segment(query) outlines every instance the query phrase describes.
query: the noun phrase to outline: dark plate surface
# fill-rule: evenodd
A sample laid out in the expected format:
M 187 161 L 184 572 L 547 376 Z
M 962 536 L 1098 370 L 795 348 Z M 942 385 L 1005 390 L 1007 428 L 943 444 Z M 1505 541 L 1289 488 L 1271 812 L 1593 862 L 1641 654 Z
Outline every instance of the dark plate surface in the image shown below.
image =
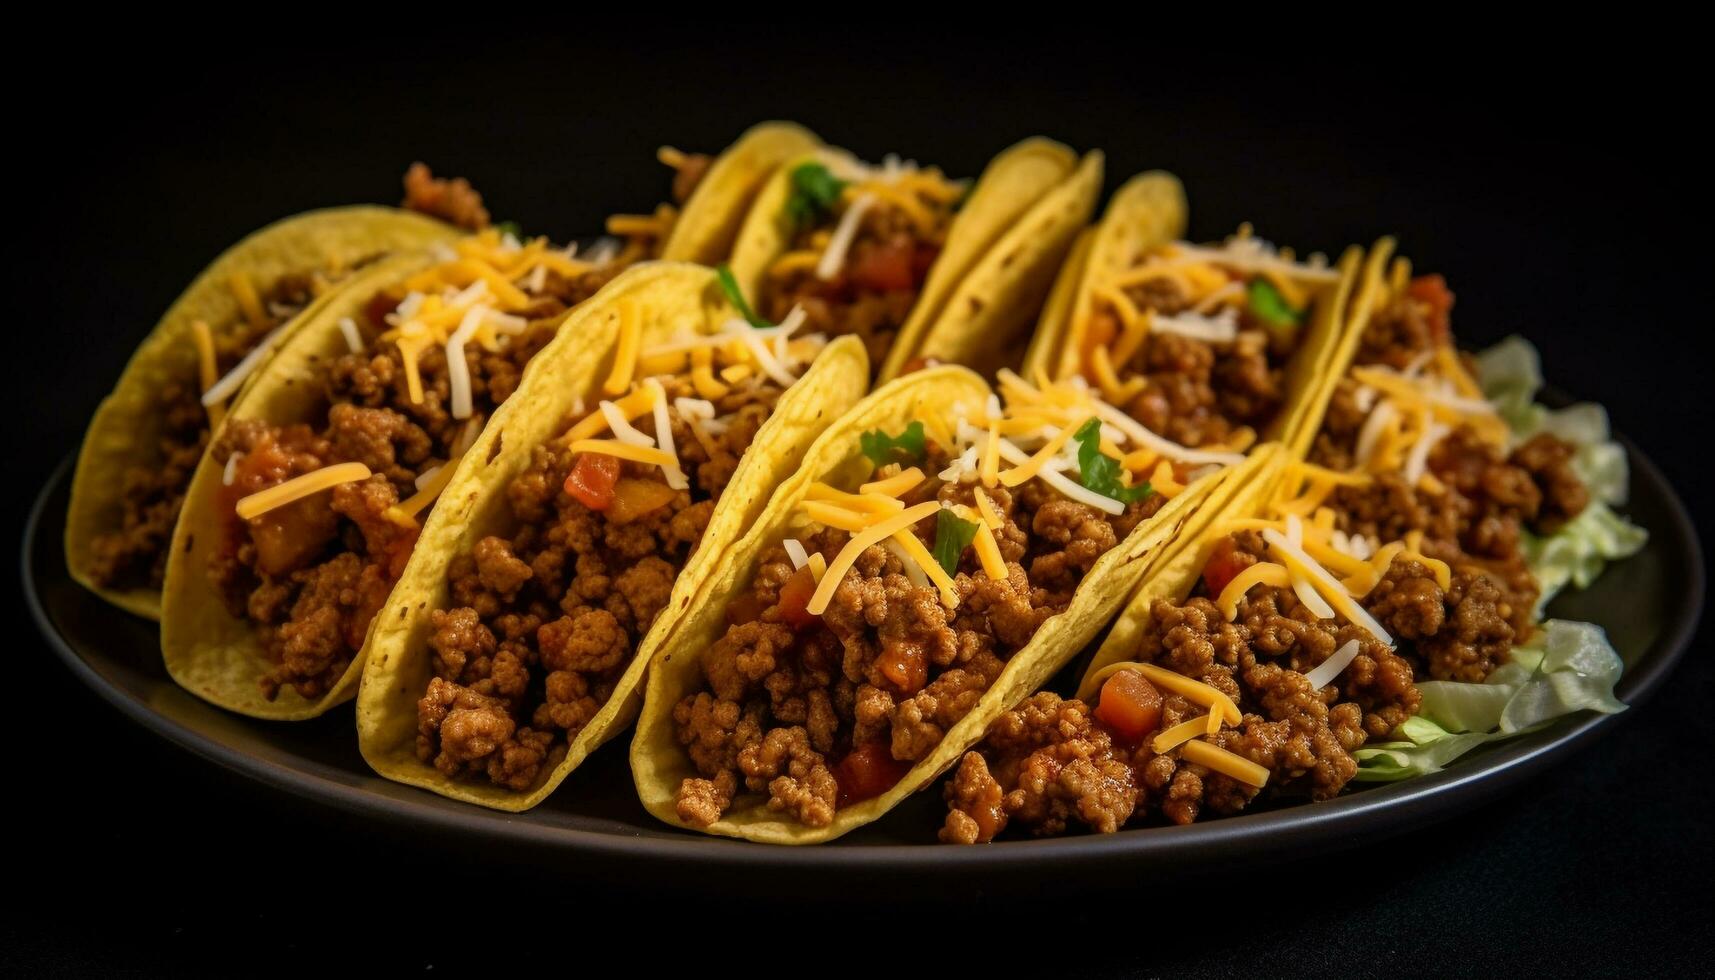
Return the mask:
M 139 725 L 206 759 L 282 791 L 407 832 L 463 839 L 531 863 L 643 878 L 719 881 L 725 890 L 764 880 L 729 873 L 767 867 L 772 889 L 785 878 L 819 891 L 861 890 L 881 875 L 938 870 L 934 887 L 1031 892 L 1097 879 L 1117 863 L 1160 870 L 1222 867 L 1302 857 L 1312 851 L 1339 849 L 1409 831 L 1492 797 L 1624 723 L 1628 713 L 1610 717 L 1583 715 L 1479 751 L 1435 775 L 1362 789 L 1326 803 L 1285 807 L 1183 827 L 1147 827 L 1113 835 L 1006 841 L 973 849 L 934 845 L 942 807 L 938 792 L 921 793 L 882 820 L 829 845 L 811 848 L 769 847 L 681 832 L 653 821 L 634 798 L 622 739 L 603 747 L 552 799 L 525 815 L 500 814 L 385 781 L 367 769 L 356 749 L 350 705 L 309 723 L 265 723 L 228 715 L 173 686 L 160 663 L 156 625 L 113 609 L 70 581 L 60 545 L 71 465 L 68 459 L 42 489 L 29 516 L 21 557 L 26 598 L 44 636 L 75 674 Z M 1635 709 L 1664 680 L 1690 641 L 1702 606 L 1704 571 L 1696 534 L 1681 502 L 1653 464 L 1623 438 L 1631 461 L 1631 499 L 1626 511 L 1652 534 L 1641 554 L 1612 568 L 1588 591 L 1565 594 L 1550 606 L 1551 616 L 1602 622 L 1627 665 L 1617 693 Z

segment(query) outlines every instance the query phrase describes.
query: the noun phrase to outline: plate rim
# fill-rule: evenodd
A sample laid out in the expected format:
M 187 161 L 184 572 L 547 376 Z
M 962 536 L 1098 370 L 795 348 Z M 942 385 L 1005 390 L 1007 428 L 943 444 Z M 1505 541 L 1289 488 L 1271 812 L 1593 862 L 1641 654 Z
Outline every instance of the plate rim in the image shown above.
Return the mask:
M 396 799 L 257 757 L 169 718 L 100 674 L 55 628 L 39 594 L 32 568 L 45 509 L 75 463 L 75 451 L 62 459 L 39 488 L 27 516 L 18 559 L 25 602 L 43 639 L 79 680 L 129 719 L 172 745 L 267 787 L 360 817 L 431 832 L 504 838 L 506 842 L 561 856 L 669 867 L 702 866 L 911 873 L 943 868 L 990 871 L 1080 867 L 1154 859 L 1163 862 L 1289 860 L 1304 846 L 1341 849 L 1405 832 L 1489 800 L 1584 748 L 1595 738 L 1621 727 L 1659 688 L 1686 652 L 1702 617 L 1706 572 L 1699 533 L 1682 499 L 1657 465 L 1622 433 L 1612 435 L 1625 449 L 1634 482 L 1652 483 L 1672 527 L 1653 528 L 1688 571 L 1671 606 L 1678 611 L 1641 665 L 1623 674 L 1618 688 L 1629 709 L 1616 715 L 1580 715 L 1494 747 L 1470 763 L 1310 805 L 1297 805 L 1182 826 L 1150 826 L 1115 833 L 1000 841 L 972 849 L 924 843 L 849 843 L 797 848 L 688 833 L 645 835 L 553 825 L 468 804 L 451 806 L 433 794 Z

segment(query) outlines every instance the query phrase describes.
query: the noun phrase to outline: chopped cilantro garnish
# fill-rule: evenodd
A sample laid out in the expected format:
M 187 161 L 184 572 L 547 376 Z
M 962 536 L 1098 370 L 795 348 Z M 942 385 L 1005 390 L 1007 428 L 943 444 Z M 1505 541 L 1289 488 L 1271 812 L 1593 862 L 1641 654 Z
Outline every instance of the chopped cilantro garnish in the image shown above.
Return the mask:
M 1251 312 L 1270 328 L 1290 330 L 1301 325 L 1304 318 L 1304 311 L 1293 309 L 1270 280 L 1260 276 L 1251 280 L 1248 286 L 1248 299 Z
M 960 559 L 965 549 L 970 546 L 978 530 L 978 524 L 961 518 L 948 509 L 942 508 L 937 515 L 935 541 L 932 550 L 933 557 L 948 575 L 956 574 Z
M 791 171 L 791 192 L 786 205 L 786 212 L 797 228 L 803 228 L 832 210 L 847 183 L 834 176 L 825 164 L 811 161 L 801 164 Z
M 717 277 L 722 290 L 728 300 L 738 311 L 743 318 L 754 328 L 767 328 L 773 325 L 756 314 L 745 298 L 730 268 L 724 263 L 717 267 Z
M 1075 433 L 1074 439 L 1079 445 L 1078 459 L 1082 485 L 1091 491 L 1128 504 L 1147 497 L 1155 491 L 1147 482 L 1127 487 L 1121 479 L 1121 463 L 1101 451 L 1100 444 L 1101 437 L 1099 420 L 1092 418 Z
M 880 430 L 873 430 L 862 433 L 860 437 L 860 446 L 863 453 L 877 467 L 896 462 L 916 464 L 922 462 L 926 451 L 924 426 L 921 421 L 912 421 L 898 436 L 891 436 Z

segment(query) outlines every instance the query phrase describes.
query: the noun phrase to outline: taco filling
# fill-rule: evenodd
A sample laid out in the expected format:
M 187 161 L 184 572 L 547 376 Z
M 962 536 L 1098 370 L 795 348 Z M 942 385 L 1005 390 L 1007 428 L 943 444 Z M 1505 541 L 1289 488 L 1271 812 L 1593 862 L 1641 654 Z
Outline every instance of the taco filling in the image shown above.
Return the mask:
M 1309 463 L 1289 463 L 1278 494 L 1257 513 L 1219 521 L 1209 532 L 1205 563 L 1187 599 L 1155 598 L 1133 662 L 1111 664 L 1087 676 L 1076 700 L 1043 691 L 996 720 L 979 750 L 966 754 L 946 791 L 950 809 L 941 839 L 965 844 L 990 840 L 1010 823 L 1036 834 L 1059 834 L 1079 826 L 1107 833 L 1158 814 L 1174 824 L 1239 812 L 1256 801 L 1326 800 L 1338 794 L 1378 752 L 1388 752 L 1431 700 L 1491 682 L 1520 646 L 1538 641 L 1538 582 L 1520 540 L 1555 533 L 1586 508 L 1591 496 L 1571 462 L 1579 448 L 1545 432 L 1521 439 L 1483 397 L 1466 358 L 1454 349 L 1447 321 L 1453 298 L 1436 276 L 1397 285 L 1369 322 L 1353 362 L 1341 380 Z
M 160 389 L 157 410 L 164 423 L 155 466 L 133 466 L 126 472 L 119 529 L 96 537 L 92 550 L 91 577 L 101 587 L 161 587 L 165 575 L 166 551 L 194 471 L 227 405 L 281 337 L 281 328 L 301 314 L 317 297 L 366 264 L 368 260 L 283 276 L 261 288 L 247 273 L 234 274 L 228 283 L 240 313 L 233 322 L 222 325 L 194 322 L 192 340 L 196 349 L 197 376 L 171 380 Z M 465 179 L 436 179 L 425 164 L 413 163 L 404 177 L 404 207 L 470 230 L 486 229 L 490 221 L 480 195 Z
M 209 576 L 232 614 L 252 621 L 274 666 L 261 683 L 271 698 L 286 684 L 308 699 L 323 695 L 344 673 L 415 543 L 421 519 L 490 415 L 517 387 L 526 362 L 550 340 L 568 312 L 621 270 L 616 259 L 596 263 L 550 247 L 544 238 L 524 242 L 491 228 L 443 250 L 439 263 L 372 297 L 362 316 L 339 321 L 348 352 L 319 363 L 317 374 L 327 405 L 322 424 L 276 424 L 260 419 L 233 419 L 212 445 L 213 461 L 224 466 L 221 512 L 227 515 L 222 546 L 210 561 Z
M 793 229 L 789 248 L 768 266 L 758 289 L 758 307 L 763 316 L 778 319 L 797 306 L 808 314 L 808 328 L 831 336 L 856 335 L 863 341 L 873 364 L 882 364 L 897 332 L 904 326 L 944 245 L 966 185 L 946 179 L 937 168 L 921 169 L 890 156 L 881 167 L 873 168 L 847 161 L 799 163 L 790 172 L 791 191 L 782 217 Z
M 489 535 L 452 561 L 447 574 L 453 605 L 430 613 L 433 674 L 417 705 L 417 756 L 452 779 L 483 780 L 521 792 L 534 786 L 607 702 L 703 535 L 717 502 L 779 398 L 826 343 L 822 335 L 793 336 L 806 318 L 797 311 L 781 325 L 756 329 L 737 319 L 721 332 L 685 337 L 642 351 L 634 370 L 648 377 L 636 384 L 625 350 L 637 348 L 623 321 L 618 364 L 602 390 L 613 399 L 576 413 L 558 438 L 533 450 L 530 466 L 510 481 L 506 495 L 516 527 L 510 537 Z
M 1147 429 L 1172 442 L 1192 448 L 1228 444 L 1241 449 L 1272 424 L 1285 405 L 1288 391 L 1287 367 L 1309 329 L 1315 306 L 1341 275 L 1315 255 L 1306 263 L 1251 236 L 1247 227 L 1217 248 L 1176 242 L 1144 251 L 1131 266 L 1090 282 L 1086 322 L 1072 334 L 1076 341 L 1075 370 Z
M 235 321 L 215 327 L 200 319 L 192 325 L 198 365 L 197 376 L 171 380 L 160 387 L 155 408 L 163 422 L 156 458 L 150 466 L 132 466 L 126 470 L 119 529 L 94 538 L 90 574 L 99 586 L 117 588 L 140 587 L 160 588 L 164 578 L 168 546 L 192 476 L 209 442 L 211 428 L 219 423 L 229 402 L 281 334 L 282 328 L 332 285 L 353 270 L 356 266 L 283 276 L 259 290 L 250 276 L 237 272 L 228 283 L 240 311 Z
M 714 823 L 746 792 L 766 799 L 766 807 L 808 827 L 829 826 L 840 808 L 882 794 L 931 753 L 1049 617 L 1065 609 L 1097 561 L 1211 463 L 1161 460 L 1137 444 L 1121 413 L 1102 402 L 1079 380 L 1038 387 L 1003 371 L 1000 399 L 912 422 L 900 432 L 865 431 L 856 447 L 869 462 L 867 477 L 852 476 L 847 486 L 814 483 L 799 506 L 802 531 L 768 545 L 752 582 L 725 608 L 728 628 L 700 659 L 701 687 L 672 708 L 674 730 L 697 772 L 677 788 L 678 818 L 701 827 Z

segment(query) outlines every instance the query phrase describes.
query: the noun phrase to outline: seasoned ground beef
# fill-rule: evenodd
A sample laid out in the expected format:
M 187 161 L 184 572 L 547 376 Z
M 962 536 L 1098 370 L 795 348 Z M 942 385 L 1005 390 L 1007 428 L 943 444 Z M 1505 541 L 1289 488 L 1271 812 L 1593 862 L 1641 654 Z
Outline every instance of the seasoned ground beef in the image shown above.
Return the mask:
M 1317 619 L 1289 588 L 1254 586 L 1239 604 L 1237 618 L 1229 623 L 1208 597 L 1156 602 L 1135 658 L 1205 683 L 1230 696 L 1243 714 L 1240 726 L 1224 729 L 1209 741 L 1270 770 L 1267 798 L 1325 800 L 1337 795 L 1359 768 L 1351 753 L 1372 738 L 1384 738 L 1420 707 L 1416 680 L 1450 650 L 1478 648 L 1477 637 L 1497 624 L 1473 580 L 1458 580 L 1444 593 L 1421 563 L 1398 558 L 1363 603 L 1397 637 L 1413 641 L 1391 651 L 1358 626 Z M 1150 749 L 1154 734 L 1208 711 L 1175 694 L 1162 694 L 1159 724 L 1136 740 L 1123 737 L 1095 717 L 1089 705 L 1043 692 L 995 720 L 979 749 L 967 753 L 946 792 L 950 808 L 942 840 L 967 843 L 987 841 L 1013 822 L 1036 834 L 1059 834 L 1074 824 L 1106 833 L 1157 813 L 1173 823 L 1190 823 L 1205 814 L 1230 815 L 1247 807 L 1260 791 L 1231 777 Z M 1332 685 L 1312 691 L 1304 675 L 1354 639 L 1360 651 Z M 1265 546 L 1256 532 L 1241 532 L 1226 545 L 1245 565 L 1259 559 Z
M 953 217 L 952 203 L 911 191 L 932 219 L 930 231 L 921 230 L 901 209 L 881 200 L 865 212 L 838 276 L 824 281 L 813 267 L 793 266 L 789 271 L 768 273 L 760 289 L 756 304 L 761 315 L 779 323 L 796 306 L 802 306 L 807 316 L 803 332 L 821 332 L 831 337 L 852 333 L 864 341 L 872 365 L 883 363 L 898 330 L 904 325 L 945 242 Z M 818 253 L 824 249 L 839 217 L 831 214 L 825 222 L 805 224 L 792 239 L 791 250 Z
M 113 588 L 162 587 L 168 546 L 190 479 L 208 444 L 210 433 L 208 410 L 201 402 L 202 390 L 194 373 L 166 382 L 156 398 L 162 429 L 151 465 L 130 466 L 123 474 L 123 494 L 118 529 L 98 536 L 93 543 L 90 573 L 98 584 Z M 260 297 L 263 319 L 254 323 L 241 318 L 225 328 L 212 330 L 217 375 L 225 375 L 274 329 L 297 314 L 313 299 L 319 282 L 310 275 L 286 275 L 270 285 Z
M 549 273 L 523 315 L 530 325 L 496 352 L 473 343 L 466 349 L 474 412 L 470 419 L 454 419 L 449 408 L 451 384 L 443 347 L 430 345 L 418 358 L 423 400 L 412 402 L 399 347 L 374 338 L 388 326 L 383 319 L 404 296 L 382 292 L 368 306 L 363 326 L 368 346 L 322 363 L 321 378 L 328 405 L 321 430 L 302 424 L 281 426 L 253 419 L 227 424 L 212 448 L 214 461 L 225 464 L 236 454 L 232 482 L 222 494 L 222 513 L 244 496 L 337 462 L 362 462 L 373 472 L 369 479 L 306 498 L 247 521 L 228 520 L 225 546 L 211 557 L 209 575 L 231 613 L 252 620 L 273 667 L 261 683 L 270 698 L 287 685 L 306 698 L 320 697 L 338 680 L 362 645 L 369 622 L 401 572 L 415 542 L 416 528 L 386 516 L 387 509 L 417 493 L 417 478 L 455 456 L 466 438 L 516 389 L 526 362 L 551 339 L 563 311 L 593 294 L 614 272 L 603 268 L 572 279 Z
M 1460 425 L 1434 445 L 1426 466 L 1435 479 L 1414 486 L 1398 473 L 1378 473 L 1369 485 L 1340 487 L 1330 499 L 1339 529 L 1387 542 L 1421 530 L 1426 555 L 1447 562 L 1456 573 L 1452 591 L 1465 600 L 1464 640 L 1457 644 L 1439 638 L 1424 647 L 1431 675 L 1439 679 L 1480 680 L 1502 661 L 1509 644 L 1528 635 L 1539 587 L 1524 558 L 1520 533 L 1551 534 L 1583 510 L 1590 496 L 1571 466 L 1574 446 L 1543 432 L 1506 452 L 1467 423 Z M 1356 364 L 1403 370 L 1420 363 L 1449 337 L 1445 317 L 1451 298 L 1439 306 L 1409 292 L 1394 299 L 1373 317 L 1359 345 Z M 1351 469 L 1358 437 L 1367 417 L 1357 382 L 1347 377 L 1338 384 L 1310 460 L 1335 469 Z M 1474 620 L 1478 608 L 1493 610 Z
M 1364 486 L 1339 486 L 1328 499 L 1338 530 L 1383 543 L 1422 533 L 1421 552 L 1450 566 L 1445 590 L 1429 567 L 1409 554 L 1397 556 L 1361 603 L 1398 642 L 1390 650 L 1359 626 L 1316 618 L 1291 589 L 1257 584 L 1239 601 L 1237 618 L 1229 623 L 1210 599 L 1213 591 L 1264 555 L 1259 532 L 1243 531 L 1217 543 L 1206 568 L 1224 573 L 1214 588 L 1204 581 L 1185 602 L 1155 601 L 1135 658 L 1205 683 L 1233 699 L 1243 720 L 1208 740 L 1268 770 L 1270 779 L 1262 790 L 1149 746 L 1155 734 L 1206 711 L 1176 695 L 1152 690 L 1161 708 L 1150 729 L 1125 735 L 1102 721 L 1102 707 L 1041 692 L 996 720 L 977 749 L 965 755 L 945 791 L 949 809 L 941 839 L 961 843 L 987 842 L 1013 823 L 1034 834 L 1060 834 L 1075 826 L 1106 832 L 1159 816 L 1178 824 L 1241 811 L 1256 798 L 1324 800 L 1338 794 L 1359 769 L 1352 753 L 1370 739 L 1385 739 L 1420 708 L 1418 682 L 1429 679 L 1478 683 L 1487 678 L 1528 634 L 1538 586 L 1519 549 L 1522 529 L 1549 534 L 1588 505 L 1588 493 L 1571 468 L 1573 447 L 1544 433 L 1505 453 L 1467 424 L 1440 439 L 1426 462 L 1433 479 L 1414 486 L 1398 473 L 1378 473 Z M 1358 363 L 1403 371 L 1420 365 L 1449 335 L 1446 317 L 1452 298 L 1438 282 L 1420 281 L 1374 318 L 1360 343 Z M 1343 379 L 1332 397 L 1311 461 L 1347 471 L 1369 409 L 1352 379 Z M 1358 642 L 1358 653 L 1331 685 L 1312 691 L 1305 676 L 1349 641 Z
M 604 511 L 592 509 L 565 488 L 578 456 L 556 445 L 535 447 L 530 465 L 506 489 L 516 527 L 509 537 L 489 536 L 452 561 L 448 573 L 452 605 L 431 613 L 433 676 L 418 706 L 417 756 L 453 778 L 483 780 L 521 792 L 535 785 L 608 700 L 645 634 L 666 604 L 678 573 L 697 546 L 721 492 L 782 391 L 772 382 L 736 386 L 714 405 L 731 422 L 702 441 L 675 411 L 668 416 L 690 490 L 668 490 L 659 467 L 623 462 L 615 493 L 662 501 L 646 512 L 621 518 L 618 502 Z M 662 379 L 668 398 L 697 397 L 687 380 Z M 789 746 L 782 744 L 768 764 L 791 770 Z M 636 425 L 653 436 L 653 418 L 646 414 Z
M 421 162 L 415 162 L 409 167 L 404 179 L 405 197 L 403 207 L 443 220 L 457 227 L 472 231 L 481 231 L 490 225 L 490 214 L 483 205 L 481 194 L 464 178 L 443 179 L 434 177 L 428 166 Z
M 1238 337 L 1228 342 L 1205 341 L 1170 332 L 1152 332 L 1126 361 L 1113 366 L 1120 378 L 1141 377 L 1147 384 L 1124 408 L 1145 427 L 1182 445 L 1203 446 L 1227 441 L 1240 426 L 1262 431 L 1281 407 L 1285 394 L 1284 368 L 1297 340 L 1291 332 L 1267 330 L 1247 312 L 1240 316 Z M 1154 278 L 1124 290 L 1137 309 L 1167 316 L 1185 312 L 1190 307 L 1182 286 L 1171 278 Z M 1118 337 L 1124 329 L 1114 308 L 1099 303 L 1092 312 L 1091 333 L 1099 337 Z
M 993 533 L 1009 573 L 1005 581 L 988 578 L 968 548 L 954 577 L 957 605 L 949 611 L 933 585 L 910 577 L 915 568 L 890 547 L 872 546 L 861 554 L 820 618 L 804 609 L 814 585 L 808 567 L 796 571 L 780 543 L 764 552 L 750 588 L 728 606 L 729 629 L 701 659 L 705 689 L 682 699 L 672 711 L 677 735 L 699 773 L 680 786 L 677 810 L 682 820 L 703 826 L 716 821 L 742 791 L 765 797 L 769 808 L 810 827 L 827 826 L 839 807 L 881 794 L 938 745 L 948 729 L 965 717 L 1046 618 L 1066 608 L 1081 577 L 1137 522 L 1159 510 L 1165 498 L 1152 494 L 1116 518 L 1062 497 L 1035 479 L 1011 492 L 1002 486 L 985 490 L 1004 524 Z M 929 499 L 975 507 L 976 483 L 930 480 L 904 499 L 908 504 Z M 822 529 L 800 540 L 806 550 L 832 561 L 850 538 L 845 531 Z M 936 519 L 930 516 L 913 529 L 926 546 L 933 545 Z M 933 445 L 924 471 L 939 472 L 947 461 Z

